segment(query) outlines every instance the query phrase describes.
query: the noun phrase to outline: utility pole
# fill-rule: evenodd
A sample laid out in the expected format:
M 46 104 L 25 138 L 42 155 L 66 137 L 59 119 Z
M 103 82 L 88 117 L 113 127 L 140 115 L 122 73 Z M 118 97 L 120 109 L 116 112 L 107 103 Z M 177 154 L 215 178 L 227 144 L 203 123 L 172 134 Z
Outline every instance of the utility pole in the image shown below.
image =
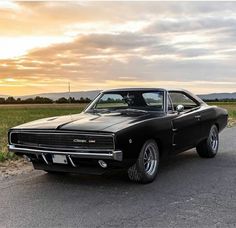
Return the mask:
M 68 101 L 69 99 L 69 103 L 71 103 L 71 98 L 70 91 L 71 93 L 70 88 L 70 82 L 68 82 L 68 91 L 69 95 L 68 93 L 69 96 Z

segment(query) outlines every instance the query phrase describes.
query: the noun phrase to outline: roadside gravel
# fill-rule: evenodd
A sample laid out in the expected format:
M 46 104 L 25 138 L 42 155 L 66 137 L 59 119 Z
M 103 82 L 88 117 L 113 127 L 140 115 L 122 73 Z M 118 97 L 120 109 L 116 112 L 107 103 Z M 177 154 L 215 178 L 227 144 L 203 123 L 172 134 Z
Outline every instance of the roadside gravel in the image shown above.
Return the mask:
M 0 180 L 7 178 L 11 176 L 13 176 L 17 175 L 31 172 L 33 169 L 32 164 L 28 162 L 22 158 L 15 160 L 8 160 L 4 162 L 0 163 Z

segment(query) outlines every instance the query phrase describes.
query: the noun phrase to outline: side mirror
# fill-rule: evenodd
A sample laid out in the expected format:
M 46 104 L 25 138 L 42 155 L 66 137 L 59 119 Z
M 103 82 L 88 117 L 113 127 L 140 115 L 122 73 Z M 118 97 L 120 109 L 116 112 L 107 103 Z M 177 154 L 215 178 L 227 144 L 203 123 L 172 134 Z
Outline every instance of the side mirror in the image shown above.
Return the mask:
M 184 106 L 180 104 L 178 106 L 177 104 L 176 110 L 178 114 L 184 111 Z

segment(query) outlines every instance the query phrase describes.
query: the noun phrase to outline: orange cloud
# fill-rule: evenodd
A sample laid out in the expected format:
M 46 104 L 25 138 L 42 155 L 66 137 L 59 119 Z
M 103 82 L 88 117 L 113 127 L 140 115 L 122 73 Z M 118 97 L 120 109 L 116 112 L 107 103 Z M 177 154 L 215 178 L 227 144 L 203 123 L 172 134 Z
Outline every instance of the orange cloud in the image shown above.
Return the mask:
M 235 75 L 236 70 L 234 60 L 236 53 L 232 47 L 236 45 L 235 32 L 236 18 L 234 12 L 236 4 L 223 4 L 219 7 L 203 3 L 168 3 L 152 2 L 148 3 L 142 2 L 108 2 L 104 3 L 90 2 L 54 2 L 13 2 L 0 6 L 0 94 L 20 95 L 44 92 L 55 92 L 67 90 L 67 82 L 71 82 L 72 90 L 104 89 L 114 87 L 150 86 L 185 87 L 197 93 L 212 91 L 234 91 L 236 82 Z

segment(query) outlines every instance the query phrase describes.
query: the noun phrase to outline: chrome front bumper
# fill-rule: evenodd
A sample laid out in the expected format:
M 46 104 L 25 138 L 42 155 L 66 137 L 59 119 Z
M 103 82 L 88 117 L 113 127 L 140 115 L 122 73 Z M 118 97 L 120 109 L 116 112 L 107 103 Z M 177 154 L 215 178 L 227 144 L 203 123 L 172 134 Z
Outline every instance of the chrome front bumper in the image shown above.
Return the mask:
M 42 155 L 51 154 L 55 154 L 68 155 L 72 157 L 83 158 L 105 159 L 115 160 L 118 161 L 122 161 L 123 157 L 123 155 L 122 151 L 118 150 L 106 150 L 108 149 L 102 150 L 90 150 L 76 149 L 78 150 L 72 152 L 70 151 L 53 150 L 39 149 L 35 149 L 18 147 L 14 145 L 8 145 L 8 148 L 10 152 L 19 153 L 26 155 L 29 154 Z

